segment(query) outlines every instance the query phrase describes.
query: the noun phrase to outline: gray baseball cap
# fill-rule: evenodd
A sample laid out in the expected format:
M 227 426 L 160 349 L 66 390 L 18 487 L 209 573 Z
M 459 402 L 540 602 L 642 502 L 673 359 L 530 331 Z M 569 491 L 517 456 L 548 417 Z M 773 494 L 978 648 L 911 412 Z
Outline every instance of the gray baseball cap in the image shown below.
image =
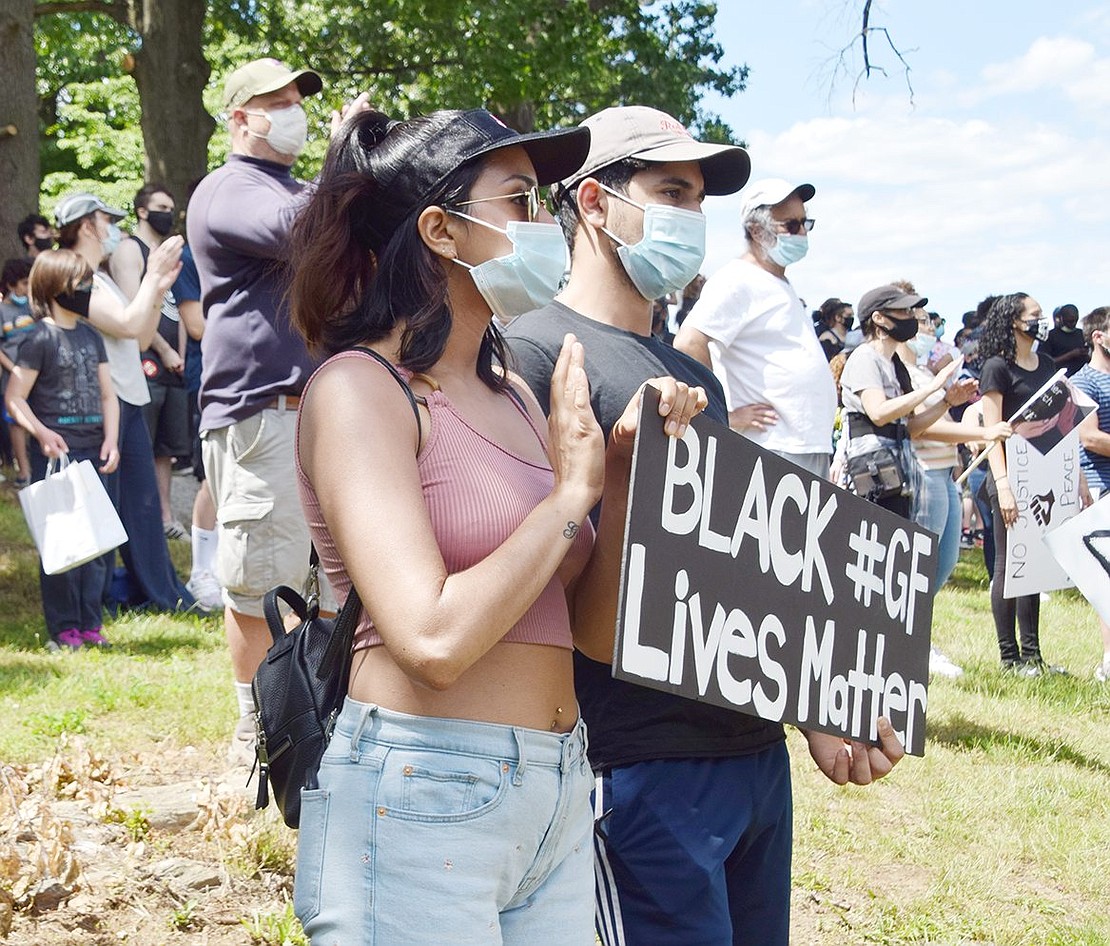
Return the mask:
M 113 221 L 123 219 L 126 215 L 125 211 L 108 207 L 99 197 L 88 193 L 77 193 L 63 198 L 57 205 L 55 209 L 55 218 L 58 226 L 64 226 L 98 210 L 107 214 Z
M 705 180 L 705 192 L 710 195 L 724 195 L 736 192 L 746 183 L 750 174 L 750 160 L 746 151 L 739 146 L 705 143 L 695 140 L 682 124 L 666 113 L 646 106 L 619 106 L 605 109 L 586 119 L 581 126 L 590 130 L 590 149 L 585 163 L 570 177 L 561 182 L 562 186 L 569 187 L 603 168 L 627 158 L 656 163 L 695 161 L 699 163 Z

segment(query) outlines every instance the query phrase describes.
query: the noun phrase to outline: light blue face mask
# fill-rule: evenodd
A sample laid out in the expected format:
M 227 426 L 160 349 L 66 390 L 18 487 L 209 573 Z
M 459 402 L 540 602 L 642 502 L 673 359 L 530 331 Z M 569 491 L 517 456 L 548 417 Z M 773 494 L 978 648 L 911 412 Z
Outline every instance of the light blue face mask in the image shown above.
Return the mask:
M 767 256 L 776 264 L 784 268 L 799 261 L 806 256 L 808 249 L 808 236 L 802 235 L 778 234 L 774 245 L 766 249 Z
M 918 365 L 925 364 L 936 342 L 935 337 L 923 333 L 919 333 L 909 340 L 907 344 L 914 352 Z
M 706 221 L 703 213 L 655 203 L 643 205 L 601 184 L 606 192 L 644 212 L 643 238 L 635 244 L 628 244 L 604 227 L 602 231 L 618 244 L 618 256 L 634 286 L 645 299 L 653 300 L 671 292 L 684 289 L 698 274 L 705 257 Z
M 26 307 L 28 303 L 28 297 L 25 295 L 18 295 L 12 292 L 7 298 L 11 303 L 19 307 Z
M 108 229 L 107 236 L 101 240 L 102 253 L 106 257 L 111 255 L 119 245 L 121 241 L 122 234 L 118 226 L 113 222 L 108 224 Z
M 507 235 L 513 245 L 513 252 L 473 266 L 457 259 L 453 261 L 468 269 L 477 288 L 496 316 L 504 323 L 524 313 L 545 306 L 553 300 L 567 267 L 567 247 L 560 227 L 554 224 L 517 221 L 509 221 L 504 229 L 466 214 L 451 210 L 452 214 Z

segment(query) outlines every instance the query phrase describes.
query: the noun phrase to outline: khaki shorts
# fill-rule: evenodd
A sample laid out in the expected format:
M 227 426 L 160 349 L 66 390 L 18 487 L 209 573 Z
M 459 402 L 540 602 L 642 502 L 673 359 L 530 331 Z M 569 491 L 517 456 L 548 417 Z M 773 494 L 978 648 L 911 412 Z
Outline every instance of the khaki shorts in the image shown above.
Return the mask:
M 202 446 L 205 471 L 217 512 L 218 534 L 217 575 L 223 589 L 225 602 L 235 611 L 257 617 L 263 617 L 262 598 L 269 589 L 280 583 L 302 591 L 309 571 L 310 537 L 299 500 L 294 459 L 296 411 L 267 409 L 228 427 L 204 432 Z M 333 593 L 321 573 L 321 608 L 335 611 Z

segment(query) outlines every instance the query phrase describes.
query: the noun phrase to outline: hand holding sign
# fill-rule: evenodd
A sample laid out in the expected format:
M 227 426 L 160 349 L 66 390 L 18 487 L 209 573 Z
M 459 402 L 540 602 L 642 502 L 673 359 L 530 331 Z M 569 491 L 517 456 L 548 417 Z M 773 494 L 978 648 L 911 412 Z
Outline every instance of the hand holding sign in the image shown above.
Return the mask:
M 637 430 L 641 401 L 645 388 L 650 385 L 659 393 L 658 415 L 665 418 L 664 434 L 681 438 L 685 433 L 691 419 L 707 407 L 708 399 L 703 389 L 678 381 L 671 377 L 657 377 L 649 380 L 640 386 L 611 430 L 609 444 L 630 455 Z
M 804 729 L 811 756 L 821 770 L 830 780 L 839 785 L 850 783 L 861 785 L 866 785 L 888 774 L 906 754 L 887 717 L 879 717 L 877 724 L 880 746 L 869 746 L 859 741 L 849 741 L 835 735 Z

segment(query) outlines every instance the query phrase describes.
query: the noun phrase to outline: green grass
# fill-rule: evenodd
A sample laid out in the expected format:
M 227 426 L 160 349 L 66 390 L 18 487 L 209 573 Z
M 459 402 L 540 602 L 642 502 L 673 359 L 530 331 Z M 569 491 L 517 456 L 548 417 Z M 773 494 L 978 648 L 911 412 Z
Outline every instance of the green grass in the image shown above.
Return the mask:
M 934 680 L 929 693 L 928 745 L 924 759 L 908 758 L 885 780 L 868 788 L 834 786 L 816 771 L 797 732 L 790 735 L 795 791 L 795 844 L 792 942 L 801 946 L 984 944 L 1005 946 L 1104 946 L 1110 943 L 1110 687 L 1094 683 L 1090 674 L 1101 653 L 1096 618 L 1075 592 L 1057 592 L 1041 607 L 1042 646 L 1047 659 L 1070 668 L 1072 676 L 1028 680 L 1001 673 L 980 553 L 971 551 L 935 604 L 934 641 L 967 671 L 958 681 Z M 227 738 L 235 712 L 227 654 L 219 618 L 129 615 L 106 626 L 113 650 L 50 655 L 42 649 L 36 561 L 11 491 L 0 491 L 0 760 L 31 763 L 50 756 L 62 733 L 80 732 L 94 750 L 122 755 L 163 745 L 192 745 L 211 752 Z M 237 866 L 245 874 L 292 867 L 289 836 L 257 824 Z M 286 915 L 254 916 L 247 931 L 256 943 L 283 942 Z M 188 923 L 188 910 L 171 922 Z
M 1071 669 L 1073 676 L 1025 679 L 1001 672 L 980 552 L 966 552 L 953 581 L 936 599 L 933 640 L 967 672 L 957 680 L 934 680 L 930 688 L 926 757 L 905 760 L 888 779 L 869 788 L 838 789 L 813 770 L 801 739 L 791 737 L 795 782 L 794 940 L 801 943 L 876 944 L 994 944 L 1000 946 L 1110 944 L 1110 688 L 1093 682 L 1091 673 L 1101 654 L 1097 621 L 1083 598 L 1073 591 L 1054 592 L 1041 611 L 1041 646 L 1048 660 Z
M 163 743 L 200 745 L 217 743 L 226 738 L 235 717 L 230 664 L 219 617 L 128 614 L 106 624 L 105 632 L 113 646 L 107 651 L 84 649 L 75 653 L 47 653 L 38 584 L 37 559 L 13 493 L 4 487 L 0 494 L 0 643 L 0 759 L 11 762 L 35 762 L 52 754 L 61 733 L 82 734 L 93 749 L 123 752 L 147 749 Z M 174 548 L 178 566 L 187 567 L 188 549 Z

